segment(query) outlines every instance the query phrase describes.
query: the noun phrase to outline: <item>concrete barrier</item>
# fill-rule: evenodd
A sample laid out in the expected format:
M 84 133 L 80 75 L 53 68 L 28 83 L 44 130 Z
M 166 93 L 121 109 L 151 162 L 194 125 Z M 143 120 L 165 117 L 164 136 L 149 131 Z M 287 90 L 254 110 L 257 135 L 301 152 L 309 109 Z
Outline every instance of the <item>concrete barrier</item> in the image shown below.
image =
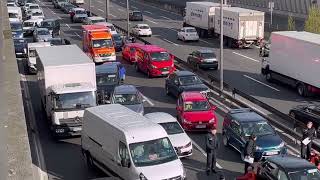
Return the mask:
M 15 56 L 12 39 L 6 4 L 7 0 L 0 0 L 0 74 L 0 144 L 0 179 L 17 180 L 34 180 L 32 171 L 33 167 L 32 164 L 30 148 L 24 111 L 20 83 L 20 79 L 17 62 Z

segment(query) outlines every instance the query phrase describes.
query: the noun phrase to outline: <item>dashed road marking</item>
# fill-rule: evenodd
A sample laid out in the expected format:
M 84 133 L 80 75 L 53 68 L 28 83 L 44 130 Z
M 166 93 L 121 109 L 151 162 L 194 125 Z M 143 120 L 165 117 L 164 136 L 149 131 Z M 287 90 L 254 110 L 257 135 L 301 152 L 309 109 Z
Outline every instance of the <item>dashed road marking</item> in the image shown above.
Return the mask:
M 176 46 L 179 46 L 179 44 L 177 44 L 167 39 L 163 39 L 163 40 Z
M 75 35 L 79 37 L 80 38 L 82 37 L 77 33 L 75 31 Z
M 98 9 L 99 11 L 104 12 L 104 10 L 100 9 Z
M 168 20 L 173 20 L 169 18 L 164 16 L 159 16 L 161 17 Z
M 142 94 L 143 99 L 145 99 L 148 103 L 150 106 L 154 106 L 155 105 L 150 99 L 143 95 Z
M 119 11 L 124 12 L 124 10 L 120 8 L 118 8 Z
M 108 14 L 113 17 L 118 17 L 112 14 Z
M 70 27 L 67 23 L 66 25 L 70 30 Z
M 154 14 L 148 11 L 144 11 L 144 12 L 150 14 Z
M 159 24 L 156 22 L 146 18 L 145 20 L 155 24 Z
M 257 60 L 247 56 L 241 54 L 236 52 L 232 52 L 232 53 L 240 56 L 246 58 L 255 62 L 261 62 Z
M 247 75 L 243 75 L 243 76 L 256 82 L 269 88 L 274 90 L 278 92 L 280 92 L 280 90 L 267 84 L 253 78 Z

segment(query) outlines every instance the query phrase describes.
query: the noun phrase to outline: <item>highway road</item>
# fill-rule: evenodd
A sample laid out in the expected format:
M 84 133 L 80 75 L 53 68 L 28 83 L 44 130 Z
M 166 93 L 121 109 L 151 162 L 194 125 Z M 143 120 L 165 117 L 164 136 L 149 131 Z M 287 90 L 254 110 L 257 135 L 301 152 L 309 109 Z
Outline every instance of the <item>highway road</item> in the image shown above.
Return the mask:
M 26 75 L 26 61 L 22 59 L 18 59 L 19 69 L 22 79 L 22 88 L 25 89 L 27 95 L 24 99 L 26 105 L 29 106 L 30 112 L 27 112 L 29 119 L 36 124 L 36 131 L 40 141 L 38 148 L 40 159 L 43 159 L 42 169 L 47 172 L 50 180 L 62 179 L 71 180 L 82 180 L 106 176 L 98 171 L 87 171 L 87 167 L 82 158 L 80 150 L 80 138 L 72 138 L 63 140 L 59 142 L 54 141 L 50 136 L 45 114 L 41 105 L 37 83 L 35 75 Z M 181 17 L 161 10 L 152 9 L 151 7 L 145 6 L 143 11 L 151 11 L 145 16 L 145 20 L 152 26 L 155 36 L 150 38 L 151 42 L 166 48 L 179 57 L 185 59 L 186 55 L 191 51 L 203 47 L 208 47 L 213 48 L 217 51 L 217 40 L 202 40 L 198 43 L 184 43 L 176 41 L 175 30 L 179 28 Z M 253 49 L 243 50 L 236 50 L 226 49 L 226 76 L 227 80 L 249 91 L 260 90 L 270 96 L 276 93 L 266 87 L 242 75 L 248 74 L 254 78 L 258 77 L 257 67 L 258 62 L 246 58 L 245 56 L 257 59 L 257 50 Z M 122 61 L 120 54 L 116 58 L 125 64 L 127 71 L 127 77 L 125 83 L 136 85 L 141 92 L 148 100 L 146 104 L 145 112 L 166 112 L 175 116 L 175 99 L 165 95 L 164 84 L 164 78 L 157 78 L 149 79 L 143 74 L 136 72 L 132 66 Z M 182 160 L 187 171 L 188 178 L 193 180 L 202 179 L 200 180 L 213 179 L 213 175 L 208 178 L 205 174 L 205 163 L 206 159 L 203 149 L 205 149 L 205 142 L 204 133 L 188 133 L 194 142 L 194 152 L 191 157 Z M 51 2 L 44 1 L 39 3 L 43 9 L 47 18 L 57 18 L 61 19 L 61 23 L 62 37 L 69 39 L 72 43 L 77 44 L 81 49 L 81 24 L 72 24 L 68 15 L 64 14 L 59 9 L 53 9 Z M 243 164 L 240 159 L 240 156 L 234 149 L 226 148 L 221 144 L 218 155 L 218 163 L 222 173 L 226 176 L 226 179 L 231 179 L 243 173 Z M 117 20 L 125 17 L 122 1 L 116 4 L 113 0 L 110 7 L 115 23 L 124 27 L 125 22 Z M 94 1 L 92 7 L 95 13 L 99 14 L 99 9 L 104 7 L 102 1 Z M 217 111 L 218 115 L 219 123 L 218 131 L 220 136 L 224 111 Z M 288 144 L 291 154 L 295 154 L 298 152 L 294 144 Z M 132 8 L 142 9 L 139 3 L 133 4 Z M 280 93 L 285 93 L 285 89 L 275 86 L 281 89 Z M 164 17 L 158 18 L 156 12 Z M 212 70 L 207 73 L 217 73 Z M 263 95 L 258 94 L 259 96 L 264 97 Z M 282 135 L 284 139 L 287 137 Z M 174 20 L 167 20 L 169 18 Z

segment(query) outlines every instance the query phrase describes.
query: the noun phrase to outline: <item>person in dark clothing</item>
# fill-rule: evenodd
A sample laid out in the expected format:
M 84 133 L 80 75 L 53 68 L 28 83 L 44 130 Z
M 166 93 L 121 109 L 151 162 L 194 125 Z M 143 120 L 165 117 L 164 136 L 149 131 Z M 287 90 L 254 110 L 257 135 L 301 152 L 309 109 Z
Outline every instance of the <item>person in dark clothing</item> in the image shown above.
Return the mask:
M 249 157 L 250 158 L 254 158 L 254 154 L 256 150 L 256 141 L 257 137 L 253 134 L 252 134 L 249 139 L 246 143 L 244 150 L 244 156 L 245 158 Z M 252 164 L 248 162 L 245 162 L 245 167 L 244 172 L 245 170 L 244 174 L 246 174 L 249 166 L 252 166 Z
M 312 143 L 314 139 L 316 136 L 316 131 L 314 127 L 312 122 L 308 122 L 307 127 L 307 128 L 303 130 L 303 136 L 301 141 L 301 158 L 308 160 L 310 159 L 311 155 L 311 151 Z M 306 139 L 307 138 L 309 138 L 310 142 L 308 144 L 304 144 L 302 141 Z
M 218 137 L 217 137 L 216 133 L 217 131 L 215 127 L 214 126 L 208 134 L 207 133 L 206 140 L 206 145 L 207 159 L 206 172 L 208 176 L 210 174 L 210 170 L 214 173 L 216 173 L 216 154 L 219 147 Z

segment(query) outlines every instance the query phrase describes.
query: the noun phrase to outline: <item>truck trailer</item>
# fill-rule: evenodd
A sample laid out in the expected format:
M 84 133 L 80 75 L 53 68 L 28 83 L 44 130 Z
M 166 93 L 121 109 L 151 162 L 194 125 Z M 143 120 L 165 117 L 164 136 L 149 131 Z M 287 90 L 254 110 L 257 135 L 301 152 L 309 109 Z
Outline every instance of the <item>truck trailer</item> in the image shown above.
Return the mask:
M 82 128 L 82 122 L 84 109 L 88 107 L 96 106 L 96 82 L 95 65 L 86 54 L 82 52 L 80 48 L 75 45 L 62 45 L 60 46 L 53 46 L 36 48 L 37 58 L 37 67 L 38 71 L 37 76 L 41 99 L 54 137 L 59 137 L 75 135 L 79 135 Z
M 270 39 L 271 44 L 269 54 L 265 55 L 262 61 L 262 74 L 265 75 L 267 81 L 277 80 L 296 88 L 299 95 L 304 96 L 308 96 L 314 94 L 320 94 L 320 77 L 319 79 L 320 71 L 320 35 L 307 32 L 287 31 L 282 31 L 280 32 L 272 32 Z

